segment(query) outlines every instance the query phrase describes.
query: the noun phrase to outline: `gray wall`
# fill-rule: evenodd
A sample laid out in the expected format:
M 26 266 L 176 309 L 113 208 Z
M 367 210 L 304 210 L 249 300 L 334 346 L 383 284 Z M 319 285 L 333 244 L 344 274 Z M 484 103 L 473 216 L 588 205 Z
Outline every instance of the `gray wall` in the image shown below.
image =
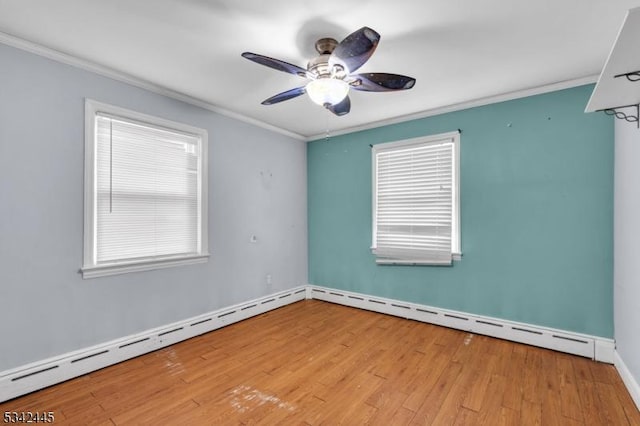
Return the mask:
M 616 119 L 615 130 L 615 178 L 614 213 L 614 320 L 616 347 L 618 353 L 634 377 L 636 382 L 640 384 L 640 195 L 638 191 L 640 187 L 640 131 L 635 124 Z
M 0 44 L 0 371 L 128 335 L 306 283 L 307 279 L 306 167 L 306 147 L 304 143 L 206 110 Z M 211 255 L 209 263 L 85 280 L 78 273 L 83 258 L 83 138 L 85 97 L 207 129 L 209 133 L 209 243 Z M 273 284 L 267 285 L 266 274 L 272 274 Z M 250 243 L 251 235 L 256 235 L 258 243 Z

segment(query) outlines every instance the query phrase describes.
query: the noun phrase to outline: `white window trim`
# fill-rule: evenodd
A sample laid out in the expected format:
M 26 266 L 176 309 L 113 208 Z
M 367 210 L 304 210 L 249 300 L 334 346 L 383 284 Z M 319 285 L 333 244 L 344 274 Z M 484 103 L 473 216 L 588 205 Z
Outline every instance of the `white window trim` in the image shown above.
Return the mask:
M 207 262 L 209 257 L 208 243 L 208 134 L 206 130 L 100 102 L 85 98 L 85 153 L 84 176 L 84 249 L 82 275 L 84 279 L 133 272 L 145 271 L 176 266 Z M 95 152 L 96 144 L 95 116 L 99 113 L 110 115 L 149 124 L 156 127 L 163 127 L 170 130 L 176 130 L 198 136 L 201 140 L 201 153 L 200 157 L 201 177 L 199 181 L 200 209 L 201 249 L 200 253 L 181 256 L 169 256 L 158 258 L 113 262 L 96 265 L 94 260 L 95 256 L 96 237 L 95 233 L 96 209 L 96 184 L 95 173 L 97 161 Z
M 377 144 L 372 146 L 372 179 L 373 183 L 372 188 L 372 241 L 371 248 L 373 251 L 376 247 L 377 227 L 377 218 L 375 213 L 377 210 L 377 188 L 376 155 L 377 153 L 415 145 L 420 145 L 426 143 L 440 141 L 444 139 L 452 139 L 452 143 L 454 147 L 453 159 L 454 165 L 454 172 L 452 178 L 452 198 L 454 203 L 452 211 L 452 234 L 457 238 L 452 238 L 452 260 L 458 261 L 462 259 L 461 242 L 460 213 L 460 130 L 456 131 L 396 141 Z M 409 260 L 405 261 L 401 260 L 376 259 L 376 264 L 386 264 L 417 265 L 424 264 L 413 260 Z

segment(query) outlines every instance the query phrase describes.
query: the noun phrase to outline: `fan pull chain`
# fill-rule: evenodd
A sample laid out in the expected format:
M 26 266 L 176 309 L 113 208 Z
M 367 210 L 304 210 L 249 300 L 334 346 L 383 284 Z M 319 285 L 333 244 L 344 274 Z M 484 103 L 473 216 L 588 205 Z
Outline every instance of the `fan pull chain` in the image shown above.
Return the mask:
M 328 142 L 330 137 L 329 130 L 329 111 L 327 108 L 325 118 L 325 142 Z

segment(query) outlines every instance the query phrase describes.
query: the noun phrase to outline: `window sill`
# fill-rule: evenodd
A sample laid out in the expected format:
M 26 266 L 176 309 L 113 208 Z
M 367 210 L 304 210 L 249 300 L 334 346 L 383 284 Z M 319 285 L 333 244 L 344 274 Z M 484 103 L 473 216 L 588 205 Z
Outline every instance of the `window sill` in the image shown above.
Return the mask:
M 187 257 L 154 259 L 132 262 L 122 262 L 82 267 L 81 271 L 83 279 L 87 279 L 133 272 L 137 272 L 146 271 L 184 265 L 188 265 L 207 262 L 210 254 L 195 255 Z
M 376 264 L 381 265 L 398 265 L 421 266 L 452 266 L 454 261 L 459 261 L 463 258 L 461 253 L 453 253 L 452 256 L 451 261 L 444 261 L 440 262 L 430 261 L 422 261 L 414 259 L 398 259 L 380 258 L 376 258 Z

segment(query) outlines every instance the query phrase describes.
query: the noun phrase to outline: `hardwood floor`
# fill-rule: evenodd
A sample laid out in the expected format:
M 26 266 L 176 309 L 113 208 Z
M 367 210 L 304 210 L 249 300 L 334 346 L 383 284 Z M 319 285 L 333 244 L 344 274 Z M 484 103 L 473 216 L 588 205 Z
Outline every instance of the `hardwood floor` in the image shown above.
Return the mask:
M 166 424 L 187 425 L 210 424 L 324 424 L 425 425 L 640 425 L 640 415 L 614 367 L 579 357 L 324 302 L 310 300 L 293 304 L 181 343 L 1 404 L 0 411 L 54 411 L 56 424 Z

